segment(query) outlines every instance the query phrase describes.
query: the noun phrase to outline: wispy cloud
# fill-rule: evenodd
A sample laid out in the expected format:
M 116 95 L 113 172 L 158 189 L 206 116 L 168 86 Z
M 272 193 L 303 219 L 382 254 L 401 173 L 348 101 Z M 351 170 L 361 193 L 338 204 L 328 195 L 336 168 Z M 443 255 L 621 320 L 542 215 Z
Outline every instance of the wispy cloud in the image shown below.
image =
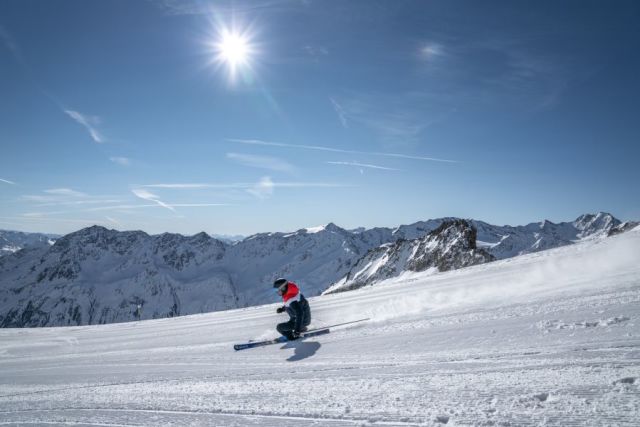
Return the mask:
M 323 182 L 274 182 L 269 176 L 265 176 L 257 182 L 245 183 L 164 183 L 140 185 L 138 187 L 169 189 L 180 190 L 209 189 L 243 191 L 259 199 L 265 199 L 271 197 L 277 188 L 289 189 L 296 188 L 340 188 L 353 187 L 353 185 L 337 183 Z M 147 198 L 147 200 L 157 200 L 157 196 L 153 195 L 156 199 Z M 174 207 L 181 206 L 177 204 L 169 204 Z M 204 204 L 200 206 L 212 206 L 214 205 Z M 218 205 L 223 206 L 223 204 Z
M 0 25 L 0 40 L 5 47 L 9 50 L 16 60 L 26 71 L 30 73 L 30 68 L 24 59 L 22 52 L 20 48 L 15 40 L 4 26 Z
M 159 204 L 153 203 L 155 204 L 120 204 L 116 205 L 104 206 L 91 208 L 84 210 L 87 212 L 98 212 L 102 211 L 121 210 L 143 209 L 148 208 L 157 208 Z
M 255 139 L 226 139 L 230 142 L 252 145 L 257 145 L 301 149 L 332 152 L 339 153 L 379 156 L 393 157 L 417 160 L 431 161 L 451 163 L 459 163 L 455 160 L 442 159 L 431 157 L 409 155 L 397 153 L 373 152 L 366 152 L 360 151 L 339 149 L 330 147 L 305 145 L 290 144 L 275 142 L 264 141 Z
M 553 58 L 532 52 L 520 45 L 514 44 L 500 47 L 500 43 L 495 46 L 506 58 L 506 70 L 504 75 L 488 79 L 487 83 L 503 88 L 504 91 L 517 99 L 525 100 L 535 110 L 542 110 L 555 106 L 560 99 L 562 95 L 566 90 L 571 80 L 580 78 L 585 75 L 585 71 L 578 69 L 570 72 L 567 62 L 571 59 L 565 58 Z
M 73 214 L 81 212 L 89 212 L 113 209 L 113 205 L 120 206 L 124 200 L 110 196 L 94 196 L 69 188 L 53 188 L 42 191 L 46 194 L 26 195 L 21 195 L 20 200 L 24 202 L 32 203 L 31 207 L 40 208 L 57 208 L 66 210 L 53 210 L 49 209 L 42 212 L 29 212 L 22 215 L 26 217 L 44 217 L 52 215 L 69 214 Z M 149 207 L 156 207 L 159 205 L 155 202 Z M 101 205 L 111 205 L 109 206 L 99 206 Z
M 251 188 L 247 189 L 247 192 L 261 199 L 265 199 L 269 197 L 273 194 L 274 190 L 274 184 L 270 177 L 263 177 L 263 178 Z
M 37 203 L 36 207 L 67 206 L 76 206 L 80 207 L 86 205 L 108 204 L 119 203 L 122 201 L 112 196 L 93 196 L 68 188 L 55 188 L 42 191 L 46 194 L 31 194 L 19 196 L 21 201 L 33 203 Z
M 141 185 L 138 187 L 172 189 L 249 189 L 253 188 L 258 184 L 254 183 L 173 183 L 160 183 L 156 184 L 149 184 Z M 271 182 L 272 187 L 289 188 L 326 188 L 353 187 L 350 185 L 336 183 L 314 182 Z
M 304 50 L 311 56 L 317 59 L 319 57 L 325 56 L 329 55 L 329 49 L 324 46 L 320 46 L 304 45 Z
M 133 205 L 129 204 L 127 205 L 118 205 L 99 207 L 87 209 L 84 211 L 89 212 L 107 211 L 114 210 L 130 210 L 134 209 L 157 208 L 159 204 L 148 204 L 138 205 L 140 204 Z M 173 208 L 178 207 L 208 207 L 229 206 L 229 204 L 217 203 L 173 203 L 166 205 Z
M 46 218 L 46 221 L 51 222 L 71 223 L 86 224 L 90 224 L 90 225 L 103 223 L 105 221 L 99 220 L 73 219 L 50 218 Z M 27 213 L 26 216 L 12 217 L 2 217 L 2 219 L 6 219 L 16 221 L 32 221 L 37 223 L 41 223 L 43 218 L 45 214 L 31 213 Z
M 300 145 L 283 143 L 266 141 L 255 139 L 244 139 L 229 138 L 227 141 L 236 143 L 252 145 L 272 146 L 277 147 L 292 148 L 296 148 L 312 150 L 333 152 L 344 153 L 354 153 L 354 151 L 340 149 L 329 147 L 322 146 Z
M 286 172 L 290 173 L 295 171 L 295 167 L 284 160 L 273 157 L 243 154 L 233 153 L 227 153 L 227 158 L 246 166 L 282 172 Z
M 1 179 L 0 177 L 0 182 L 3 182 L 7 184 L 16 185 L 16 183 L 12 181 L 4 179 Z
M 121 203 L 123 200 L 113 199 L 92 199 L 88 200 L 81 200 L 65 201 L 63 200 L 49 201 L 36 205 L 37 207 L 60 206 L 83 206 L 87 205 L 108 204 Z M 39 201 L 37 200 L 30 200 L 33 201 Z M 24 200 L 29 200 L 28 198 Z
M 340 98 L 332 97 L 331 101 L 343 124 L 357 124 L 372 131 L 380 140 L 395 143 L 415 143 L 426 129 L 435 123 L 420 106 L 415 105 L 404 96 L 400 96 L 385 94 L 355 94 L 350 96 Z
M 419 54 L 422 60 L 431 61 L 439 57 L 444 55 L 444 48 L 441 44 L 433 42 L 429 42 L 420 47 Z
M 98 143 L 102 143 L 106 142 L 106 141 L 102 134 L 98 131 L 96 126 L 100 124 L 100 118 L 93 116 L 88 116 L 76 111 L 64 109 L 63 111 L 74 120 L 78 123 L 85 127 L 88 132 L 93 140 Z
M 214 10 L 211 2 L 205 2 L 197 0 L 152 0 L 152 2 L 162 9 L 168 15 L 212 15 L 214 12 L 219 13 L 231 13 L 236 15 L 263 10 L 264 11 L 272 11 L 276 8 L 291 7 L 297 6 L 297 2 L 290 0 L 254 0 L 246 2 L 230 2 L 228 6 L 223 2 L 216 2 Z
M 9 33 L 4 27 L 5 26 L 0 25 L 0 39 L 7 48 L 15 54 L 19 53 L 19 49 L 13 38 Z
M 155 203 L 155 205 L 121 205 L 100 207 L 89 209 L 88 211 L 120 210 L 145 208 L 155 206 L 160 206 L 175 212 L 175 207 L 204 207 L 227 206 L 229 204 L 213 203 L 167 203 L 161 200 L 159 196 L 143 188 L 145 186 L 139 186 L 131 190 L 136 197 Z
M 19 198 L 24 201 L 42 203 L 54 203 L 59 200 L 59 198 L 54 196 L 36 195 L 23 195 Z
M 124 226 L 117 220 L 109 216 L 105 216 L 105 220 L 106 218 L 108 221 L 113 223 L 120 227 Z
M 230 206 L 229 204 L 221 203 L 175 203 L 170 206 L 177 207 L 206 207 L 225 206 Z
M 337 114 L 343 127 L 348 129 L 348 123 L 346 115 L 343 108 L 342 107 L 334 98 L 331 97 L 329 98 L 333 106 L 333 107 Z
M 53 205 L 61 204 L 84 203 L 98 203 L 105 198 L 101 197 L 90 196 L 84 193 L 68 188 L 54 188 L 42 191 L 47 194 L 25 195 L 20 196 L 20 199 L 24 201 Z
M 121 166 L 125 166 L 126 167 L 131 165 L 131 159 L 130 159 L 126 157 L 109 157 L 109 160 Z
M 33 218 L 37 218 L 44 217 L 48 215 L 63 213 L 61 212 L 27 212 L 21 214 L 22 217 Z
M 248 193 L 260 199 L 265 199 L 270 197 L 273 195 L 276 188 L 307 188 L 311 187 L 322 188 L 328 188 L 343 187 L 345 186 L 340 184 L 322 183 L 287 182 L 273 182 L 269 176 L 265 176 L 256 183 L 246 189 Z
M 142 185 L 139 187 L 154 188 L 177 189 L 191 189 L 214 188 L 243 188 L 244 184 L 218 184 L 196 183 L 161 183 L 157 184 L 148 184 Z
M 175 212 L 175 209 L 171 206 L 167 204 L 160 200 L 158 196 L 144 189 L 140 188 L 135 188 L 131 190 L 134 195 L 144 200 L 150 201 L 155 203 L 160 206 Z
M 355 167 L 366 168 L 382 170 L 395 171 L 400 171 L 400 169 L 385 167 L 371 164 L 367 164 L 356 162 L 334 161 L 328 161 L 327 164 L 340 165 L 353 166 Z
M 428 80 L 438 82 L 437 86 L 433 84 L 425 94 L 432 104 L 439 104 L 443 107 L 454 105 L 473 106 L 484 106 L 488 105 L 511 109 L 515 108 L 536 111 L 554 106 L 565 92 L 571 81 L 585 79 L 597 70 L 592 67 L 580 66 L 578 56 L 570 54 L 559 54 L 553 50 L 541 50 L 537 47 L 542 38 L 554 36 L 549 34 L 524 34 L 520 36 L 506 37 L 489 33 L 485 36 L 469 40 L 451 41 L 445 46 L 437 43 L 427 43 L 420 52 L 420 57 L 426 66 L 420 71 L 427 76 Z M 481 57 L 493 58 L 491 61 L 468 60 Z
M 88 195 L 87 194 L 67 188 L 55 188 L 53 189 L 49 189 L 43 191 L 48 194 L 64 196 L 77 197 L 85 197 Z

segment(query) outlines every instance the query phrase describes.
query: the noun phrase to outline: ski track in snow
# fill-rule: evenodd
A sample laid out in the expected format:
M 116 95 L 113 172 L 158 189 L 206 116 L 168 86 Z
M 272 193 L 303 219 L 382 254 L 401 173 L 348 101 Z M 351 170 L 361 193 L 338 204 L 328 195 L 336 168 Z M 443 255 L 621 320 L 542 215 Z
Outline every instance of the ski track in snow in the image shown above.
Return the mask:
M 459 425 L 508 426 L 545 425 L 571 426 L 637 425 L 640 413 L 640 230 L 621 235 L 432 276 L 411 275 L 360 290 L 311 299 L 313 327 L 371 316 L 370 322 L 335 329 L 329 334 L 302 341 L 234 352 L 231 345 L 248 340 L 275 337 L 274 326 L 285 317 L 275 314 L 276 305 L 142 322 L 80 327 L 0 330 L 0 425 L 88 425 L 92 426 L 189 425 L 249 426 L 423 426 Z

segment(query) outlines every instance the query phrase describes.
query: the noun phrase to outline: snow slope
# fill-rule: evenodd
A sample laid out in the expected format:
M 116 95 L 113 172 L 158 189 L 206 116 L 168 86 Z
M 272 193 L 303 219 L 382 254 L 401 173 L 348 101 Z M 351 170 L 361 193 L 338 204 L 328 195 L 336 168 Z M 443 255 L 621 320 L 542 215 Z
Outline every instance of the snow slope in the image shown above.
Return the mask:
M 313 326 L 370 317 L 369 322 L 304 341 L 234 352 L 232 343 L 274 337 L 274 324 L 283 319 L 272 305 L 175 318 L 95 326 L 0 330 L 0 424 L 155 425 L 291 426 L 430 425 L 637 425 L 640 413 L 640 227 L 623 234 L 434 275 L 414 273 L 367 288 L 311 299 Z

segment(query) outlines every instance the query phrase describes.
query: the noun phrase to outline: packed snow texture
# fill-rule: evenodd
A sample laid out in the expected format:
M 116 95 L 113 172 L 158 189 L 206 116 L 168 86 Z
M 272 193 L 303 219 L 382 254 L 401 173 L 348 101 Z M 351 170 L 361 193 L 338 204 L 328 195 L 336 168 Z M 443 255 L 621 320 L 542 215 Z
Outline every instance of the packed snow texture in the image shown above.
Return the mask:
M 354 291 L 311 298 L 312 327 L 369 317 L 371 321 L 333 330 L 330 334 L 302 341 L 234 352 L 232 344 L 275 337 L 274 325 L 286 317 L 275 313 L 276 304 L 175 318 L 96 326 L 0 330 L 0 424 L 150 425 L 299 426 L 437 425 L 636 425 L 640 416 L 640 228 L 623 234 L 434 275 L 415 273 Z

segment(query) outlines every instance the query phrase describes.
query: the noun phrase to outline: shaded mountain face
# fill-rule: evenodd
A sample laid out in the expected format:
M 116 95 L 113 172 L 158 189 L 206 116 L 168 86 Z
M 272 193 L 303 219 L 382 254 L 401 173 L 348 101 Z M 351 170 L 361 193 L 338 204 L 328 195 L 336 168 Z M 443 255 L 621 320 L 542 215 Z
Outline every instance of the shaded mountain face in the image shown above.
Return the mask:
M 45 247 L 54 243 L 59 236 L 50 234 L 34 233 L 29 233 L 5 230 L 0 230 L 0 257 L 14 253 L 24 248 L 31 247 Z
M 616 235 L 624 232 L 629 231 L 639 226 L 640 226 L 640 222 L 634 221 L 626 221 L 628 222 L 621 223 L 612 228 L 608 231 L 607 235 L 610 236 Z
M 583 215 L 573 222 L 556 224 L 547 221 L 518 227 L 500 227 L 477 221 L 463 221 L 453 218 L 436 219 L 390 229 L 384 228 L 345 230 L 333 224 L 289 233 L 261 233 L 232 244 L 220 241 L 202 232 L 190 237 L 168 233 L 154 236 L 138 231 L 120 232 L 95 226 L 59 238 L 54 244 L 28 246 L 0 259 L 0 327 L 79 325 L 136 320 L 138 304 L 142 307 L 140 318 L 145 319 L 190 314 L 277 302 L 278 298 L 270 285 L 275 277 L 285 277 L 299 284 L 306 296 L 318 295 L 353 271 L 372 250 L 394 255 L 398 262 L 387 264 L 394 272 L 451 269 L 486 260 L 486 252 L 498 259 L 568 244 L 581 239 L 607 235 L 621 223 L 608 214 L 601 214 Z M 430 252 L 431 244 L 443 248 L 452 242 L 450 251 Z
M 189 237 L 173 234 L 150 236 L 142 232 L 120 232 L 95 226 L 62 237 L 50 248 L 25 249 L 0 260 L 0 326 L 7 327 L 79 325 L 127 321 L 135 319 L 138 303 L 142 306 L 141 318 L 169 317 L 182 314 L 221 310 L 237 306 L 239 302 L 229 276 L 216 265 L 224 257 L 225 245 L 204 234 Z
M 492 261 L 496 258 L 484 250 L 476 248 L 476 240 L 477 230 L 468 221 L 456 219 L 445 221 L 437 228 L 425 236 L 414 240 L 399 240 L 372 250 L 359 260 L 350 272 L 341 280 L 329 288 L 325 293 L 333 293 L 356 289 L 385 280 L 396 277 L 407 272 L 421 272 L 429 270 L 435 272 L 442 272 Z

